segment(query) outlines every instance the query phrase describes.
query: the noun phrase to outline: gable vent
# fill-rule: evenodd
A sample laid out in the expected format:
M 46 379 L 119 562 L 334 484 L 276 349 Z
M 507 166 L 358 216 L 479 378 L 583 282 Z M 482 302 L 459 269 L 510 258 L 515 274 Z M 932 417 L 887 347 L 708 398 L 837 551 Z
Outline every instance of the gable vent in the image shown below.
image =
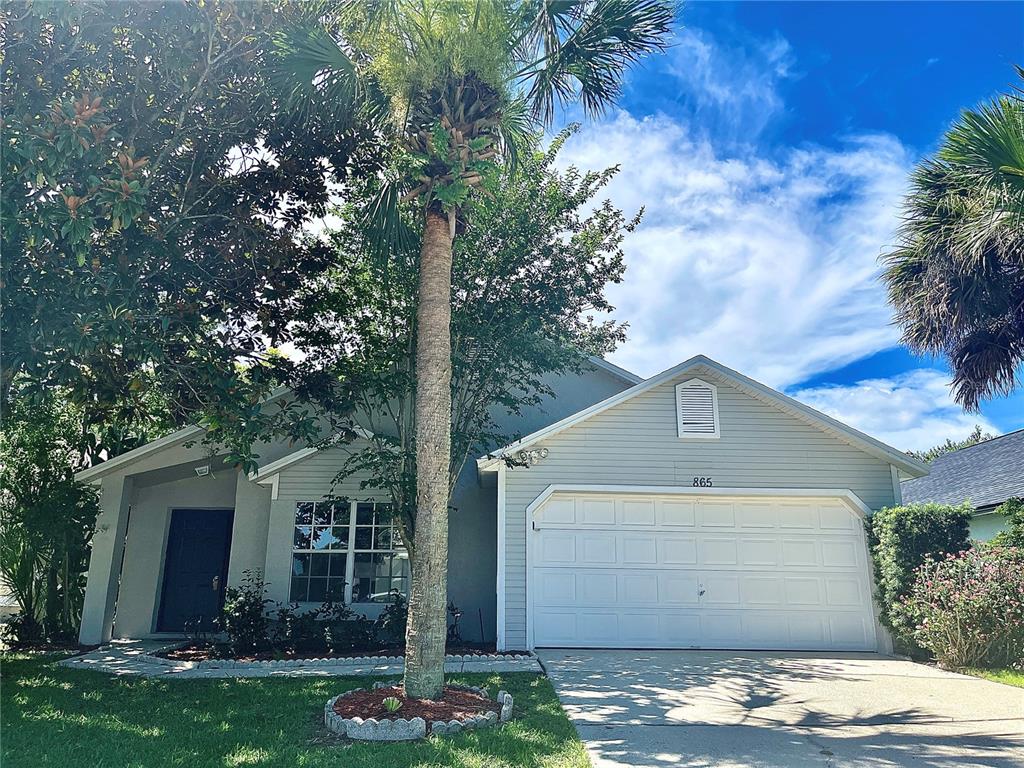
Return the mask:
M 679 438 L 719 438 L 719 422 L 717 390 L 715 386 L 698 379 L 692 379 L 675 386 L 678 433 Z

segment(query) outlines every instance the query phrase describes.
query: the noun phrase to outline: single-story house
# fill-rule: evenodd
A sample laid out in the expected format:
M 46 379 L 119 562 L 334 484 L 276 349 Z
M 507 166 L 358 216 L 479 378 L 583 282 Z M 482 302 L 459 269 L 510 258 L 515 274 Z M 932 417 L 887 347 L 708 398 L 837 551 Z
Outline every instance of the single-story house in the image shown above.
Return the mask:
M 926 476 L 904 481 L 902 490 L 904 502 L 933 502 L 956 505 L 968 502 L 975 508 L 970 524 L 970 532 L 973 539 L 987 541 L 1007 528 L 1006 516 L 996 512 L 997 508 L 1010 498 L 1017 497 L 1024 498 L 1024 430 L 1018 430 L 938 457 L 930 464 L 931 472 Z
M 513 444 L 488 450 L 464 467 L 451 500 L 449 597 L 463 610 L 463 637 L 493 641 L 503 650 L 540 647 L 717 648 L 885 650 L 889 640 L 877 622 L 863 517 L 900 501 L 901 480 L 926 475 L 929 468 L 903 453 L 701 355 L 644 380 L 595 357 L 587 371 L 551 379 L 554 397 L 506 422 L 507 433 L 526 435 Z M 100 484 L 102 511 L 93 543 L 80 640 L 89 645 L 112 638 L 182 633 L 192 617 L 216 614 L 226 586 L 238 584 L 250 569 L 265 575 L 270 600 L 314 605 L 337 590 L 367 616 L 379 612 L 391 589 L 407 589 L 409 562 L 382 509 L 386 495 L 362 489 L 358 475 L 331 485 L 354 443 L 319 450 L 272 443 L 260 447 L 260 469 L 250 476 L 231 469 L 201 444 L 202 430 L 192 426 L 80 473 L 81 480 Z

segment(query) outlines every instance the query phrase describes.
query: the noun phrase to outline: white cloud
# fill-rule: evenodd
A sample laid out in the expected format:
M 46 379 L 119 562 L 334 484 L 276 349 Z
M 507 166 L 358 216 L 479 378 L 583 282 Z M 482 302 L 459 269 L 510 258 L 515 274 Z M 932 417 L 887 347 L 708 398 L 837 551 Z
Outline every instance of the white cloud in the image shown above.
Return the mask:
M 772 157 L 751 151 L 721 156 L 708 138 L 697 138 L 686 123 L 661 115 L 638 119 L 621 111 L 611 120 L 584 129 L 567 144 L 560 161 L 590 169 L 621 163 L 622 171 L 607 189 L 610 197 L 628 213 L 646 205 L 644 223 L 625 243 L 627 270 L 624 283 L 609 290 L 618 319 L 631 323 L 629 342 L 614 356 L 615 362 L 647 376 L 701 352 L 776 387 L 795 384 L 818 372 L 833 369 L 896 344 L 883 287 L 877 282 L 879 252 L 891 240 L 911 157 L 898 140 L 885 134 L 850 137 L 838 150 L 814 146 L 788 149 Z
M 964 439 L 979 423 L 984 431 L 998 434 L 1000 430 L 983 417 L 965 413 L 952 399 L 949 392 L 949 374 L 935 369 L 917 369 L 894 377 L 863 380 L 851 385 L 829 385 L 798 390 L 790 393 L 793 397 L 841 421 L 902 450 L 923 450 L 951 439 Z
M 794 74 L 795 57 L 789 42 L 778 34 L 770 39 L 725 43 L 699 27 L 681 29 L 663 65 L 671 80 L 666 79 L 665 86 L 674 90 L 672 95 L 700 118 L 698 128 L 702 134 L 713 135 L 721 142 L 748 143 L 756 138 L 763 128 L 786 108 L 778 90 L 779 82 L 799 76 Z

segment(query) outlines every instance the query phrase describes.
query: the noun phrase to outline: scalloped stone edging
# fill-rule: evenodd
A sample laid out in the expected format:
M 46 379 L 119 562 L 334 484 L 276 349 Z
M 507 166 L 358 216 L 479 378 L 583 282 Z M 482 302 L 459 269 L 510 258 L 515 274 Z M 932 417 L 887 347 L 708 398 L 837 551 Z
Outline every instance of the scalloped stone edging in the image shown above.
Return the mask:
M 465 720 L 434 721 L 429 724 L 421 717 L 407 719 L 343 718 L 334 711 L 334 704 L 345 695 L 366 689 L 358 688 L 330 698 L 325 705 L 324 720 L 327 729 L 339 735 L 358 740 L 375 741 L 401 741 L 425 738 L 429 734 L 441 736 L 454 735 L 466 730 L 488 727 L 507 722 L 512 716 L 513 697 L 504 690 L 498 692 L 496 699 L 500 706 L 500 712 L 489 711 L 485 714 L 476 715 Z M 472 692 L 486 698 L 486 691 L 482 688 L 456 684 L 450 684 L 446 687 Z M 372 689 L 392 687 L 393 682 L 378 682 L 373 684 Z
M 404 656 L 376 656 L 281 659 L 242 661 L 234 659 L 209 659 L 191 662 L 171 659 L 147 653 L 147 662 L 170 666 L 188 665 L 188 669 L 292 669 L 300 667 L 348 667 L 404 664 Z M 455 664 L 468 662 L 489 663 L 513 663 L 520 662 L 530 666 L 535 662 L 536 657 L 532 654 L 489 654 L 445 655 L 445 664 Z

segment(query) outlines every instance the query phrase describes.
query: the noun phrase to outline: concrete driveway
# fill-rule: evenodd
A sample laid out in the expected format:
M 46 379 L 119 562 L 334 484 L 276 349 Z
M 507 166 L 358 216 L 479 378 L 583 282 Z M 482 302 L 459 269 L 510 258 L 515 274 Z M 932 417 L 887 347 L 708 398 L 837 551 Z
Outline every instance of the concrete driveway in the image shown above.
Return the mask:
M 873 654 L 814 654 L 749 652 L 549 650 L 538 652 L 565 708 L 588 749 L 595 768 L 618 766 L 706 766 L 749 767 L 852 766 L 858 768 L 905 766 L 1024 768 L 1024 690 Z

